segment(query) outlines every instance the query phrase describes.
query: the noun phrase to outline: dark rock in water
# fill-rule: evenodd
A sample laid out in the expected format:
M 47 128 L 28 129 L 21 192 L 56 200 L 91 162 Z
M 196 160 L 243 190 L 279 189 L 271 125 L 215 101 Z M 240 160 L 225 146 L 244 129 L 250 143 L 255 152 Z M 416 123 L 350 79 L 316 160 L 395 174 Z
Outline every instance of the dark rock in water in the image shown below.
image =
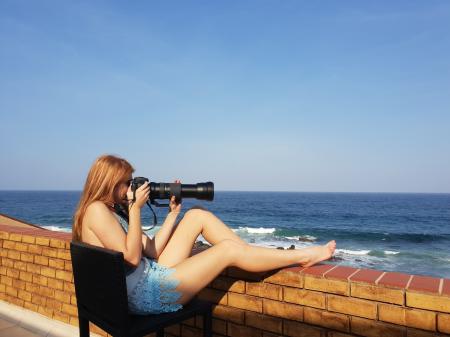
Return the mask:
M 291 250 L 294 250 L 295 249 L 295 245 L 289 245 L 291 246 L 287 249 Z
M 275 249 L 284 250 L 284 248 L 282 247 L 278 247 Z
M 309 238 L 300 236 L 298 240 L 298 241 L 303 242 L 314 242 L 314 239 Z

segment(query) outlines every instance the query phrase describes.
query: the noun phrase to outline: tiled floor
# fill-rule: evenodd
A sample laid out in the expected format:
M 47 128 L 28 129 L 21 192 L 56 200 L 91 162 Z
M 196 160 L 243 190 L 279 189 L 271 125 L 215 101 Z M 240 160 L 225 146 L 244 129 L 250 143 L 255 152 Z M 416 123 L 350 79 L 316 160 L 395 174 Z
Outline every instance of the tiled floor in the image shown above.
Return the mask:
M 24 309 L 2 301 L 0 301 L 0 337 L 79 337 L 79 332 L 77 327 L 54 320 L 48 318 L 35 312 Z M 98 336 L 98 335 L 91 333 L 91 336 Z

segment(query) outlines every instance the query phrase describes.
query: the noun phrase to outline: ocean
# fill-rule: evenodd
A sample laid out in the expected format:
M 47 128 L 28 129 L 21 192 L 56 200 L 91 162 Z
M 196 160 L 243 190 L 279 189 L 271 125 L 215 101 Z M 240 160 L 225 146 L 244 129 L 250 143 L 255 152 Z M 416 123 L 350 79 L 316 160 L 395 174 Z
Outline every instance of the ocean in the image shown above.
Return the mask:
M 450 278 L 450 194 L 349 193 L 250 192 L 215 192 L 215 201 L 209 202 L 185 199 L 183 203 L 183 211 L 196 204 L 206 207 L 218 216 L 248 243 L 266 247 L 301 248 L 316 244 L 323 244 L 332 239 L 336 239 L 337 247 L 334 259 L 328 262 L 360 268 L 368 268 Z M 0 213 L 8 215 L 50 229 L 70 232 L 72 217 L 80 196 L 80 191 L 0 191 Z M 151 212 L 144 205 L 143 222 L 147 225 L 151 224 Z M 157 208 L 158 223 L 162 224 L 167 208 Z M 147 232 L 152 235 L 159 229 L 157 227 Z

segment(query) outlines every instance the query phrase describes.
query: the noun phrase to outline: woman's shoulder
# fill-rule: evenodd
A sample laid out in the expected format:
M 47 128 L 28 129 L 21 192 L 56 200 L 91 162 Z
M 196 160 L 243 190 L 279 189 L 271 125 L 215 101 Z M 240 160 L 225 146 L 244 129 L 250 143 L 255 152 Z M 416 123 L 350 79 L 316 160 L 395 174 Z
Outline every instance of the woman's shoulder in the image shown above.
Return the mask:
M 109 207 L 104 203 L 100 201 L 95 201 L 90 204 L 87 206 L 85 216 L 89 218 L 93 217 L 96 218 L 109 218 L 113 217 L 114 218 L 113 214 Z

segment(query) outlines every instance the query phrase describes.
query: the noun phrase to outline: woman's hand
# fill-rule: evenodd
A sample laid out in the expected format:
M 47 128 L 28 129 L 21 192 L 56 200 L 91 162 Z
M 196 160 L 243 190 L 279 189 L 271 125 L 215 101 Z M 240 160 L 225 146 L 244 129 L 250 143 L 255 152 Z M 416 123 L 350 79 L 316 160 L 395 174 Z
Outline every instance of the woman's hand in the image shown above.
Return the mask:
M 180 213 L 181 209 L 181 203 L 177 203 L 175 197 L 176 196 L 172 196 L 169 203 L 170 211 L 171 213 L 175 213 L 176 214 Z M 181 181 L 179 180 L 175 180 L 175 183 L 181 183 Z
M 135 195 L 136 200 L 133 203 L 133 192 L 131 189 L 131 185 L 128 189 L 127 193 L 127 197 L 129 201 L 129 207 L 131 210 L 131 207 L 135 205 L 139 207 L 140 208 L 142 208 L 144 204 L 148 201 L 150 189 L 149 188 L 149 184 L 147 181 L 136 190 Z

